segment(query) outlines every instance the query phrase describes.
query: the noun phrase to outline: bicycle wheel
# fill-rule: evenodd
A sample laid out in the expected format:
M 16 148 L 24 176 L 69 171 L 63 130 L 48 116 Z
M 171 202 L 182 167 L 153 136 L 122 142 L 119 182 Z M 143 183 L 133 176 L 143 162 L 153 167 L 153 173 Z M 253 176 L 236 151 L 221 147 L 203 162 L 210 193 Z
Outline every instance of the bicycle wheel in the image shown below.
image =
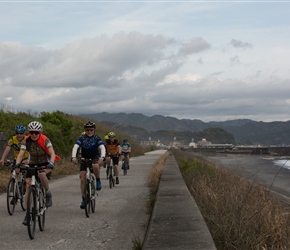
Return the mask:
M 24 206 L 25 195 L 26 189 L 26 182 L 23 178 L 22 180 L 20 188 L 19 186 L 20 196 L 20 202 L 22 210 L 25 211 L 26 209 Z
M 42 187 L 39 193 L 39 198 L 38 196 L 39 200 L 39 207 L 38 222 L 40 231 L 43 231 L 45 226 L 45 220 L 46 206 L 45 201 L 46 197 L 45 196 L 45 192 L 43 188 Z
M 28 232 L 30 239 L 34 239 L 35 235 L 36 224 L 37 210 L 37 196 L 35 187 L 30 187 L 28 194 L 27 210 L 26 214 L 27 218 L 27 226 Z
M 109 166 L 108 165 L 106 171 L 107 181 L 109 178 Z
M 127 175 L 127 167 L 128 169 L 127 165 L 127 161 L 125 160 L 124 160 L 122 168 L 123 168 L 123 174 L 124 176 Z
M 90 215 L 90 208 L 91 204 L 90 199 L 90 181 L 86 179 L 85 184 L 84 192 L 85 192 L 85 212 L 87 219 Z
M 17 202 L 16 191 L 17 191 L 16 182 L 14 178 L 10 178 L 7 189 L 7 208 L 9 215 L 11 215 L 12 216 L 15 210 L 15 206 Z
M 96 194 L 96 187 L 94 181 L 94 179 L 92 179 L 91 186 L 91 196 L 90 200 L 91 204 L 91 210 L 93 214 L 95 211 Z

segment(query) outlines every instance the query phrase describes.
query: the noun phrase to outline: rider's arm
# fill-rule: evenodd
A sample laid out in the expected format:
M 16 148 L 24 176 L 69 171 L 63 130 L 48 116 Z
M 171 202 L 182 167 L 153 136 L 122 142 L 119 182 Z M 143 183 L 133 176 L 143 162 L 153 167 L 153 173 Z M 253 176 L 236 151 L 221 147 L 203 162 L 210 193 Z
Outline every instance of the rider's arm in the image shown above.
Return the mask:
M 99 148 L 101 152 L 101 158 L 103 158 L 104 159 L 106 155 L 106 149 L 104 145 L 100 145 Z
M 50 154 L 50 163 L 54 164 L 55 160 L 55 152 L 52 146 L 48 148 L 48 150 Z
M 16 160 L 16 165 L 19 165 L 21 162 L 23 158 L 26 148 L 26 145 L 24 150 L 23 146 L 24 145 L 22 145 Z
M 0 161 L 3 165 L 6 158 L 10 151 L 11 147 L 10 146 L 6 146 L 6 147 L 2 155 L 2 157 Z
M 78 144 L 74 144 L 74 146 L 72 152 L 72 158 L 76 158 L 77 153 L 78 149 L 80 146 Z

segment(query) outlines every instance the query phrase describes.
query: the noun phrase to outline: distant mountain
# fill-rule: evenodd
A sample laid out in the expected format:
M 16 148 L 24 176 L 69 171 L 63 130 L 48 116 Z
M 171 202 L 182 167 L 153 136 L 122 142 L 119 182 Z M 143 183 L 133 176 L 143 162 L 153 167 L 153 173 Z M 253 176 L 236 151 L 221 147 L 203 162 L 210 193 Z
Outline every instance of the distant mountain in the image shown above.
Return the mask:
M 278 145 L 290 145 L 290 121 L 284 122 L 258 122 L 247 119 L 241 119 L 218 122 L 209 122 L 207 123 L 196 119 L 192 120 L 188 119 L 179 119 L 172 117 L 168 117 L 157 115 L 150 117 L 137 113 L 125 114 L 127 113 L 110 113 L 102 112 L 104 113 L 86 114 L 81 115 L 103 122 L 112 122 L 116 124 L 125 126 L 127 125 L 144 129 L 145 135 L 147 130 L 148 134 L 159 133 L 156 131 L 170 131 L 175 134 L 187 132 L 193 133 L 201 132 L 210 128 L 220 128 L 233 135 L 236 143 L 245 144 Z

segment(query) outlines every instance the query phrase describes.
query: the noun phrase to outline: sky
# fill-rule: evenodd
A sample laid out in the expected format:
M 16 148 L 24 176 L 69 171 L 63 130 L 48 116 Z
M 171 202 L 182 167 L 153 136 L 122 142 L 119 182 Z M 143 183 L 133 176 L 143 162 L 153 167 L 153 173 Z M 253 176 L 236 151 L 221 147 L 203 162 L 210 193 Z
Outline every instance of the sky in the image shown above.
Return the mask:
M 11 112 L 50 112 L 58 110 L 71 114 L 109 112 L 140 113 L 148 116 L 159 115 L 175 117 L 179 119 L 198 119 L 204 122 L 240 119 L 248 119 L 266 122 L 290 120 L 290 1 L 121 1 L 4 1 L 0 0 L 0 109 Z

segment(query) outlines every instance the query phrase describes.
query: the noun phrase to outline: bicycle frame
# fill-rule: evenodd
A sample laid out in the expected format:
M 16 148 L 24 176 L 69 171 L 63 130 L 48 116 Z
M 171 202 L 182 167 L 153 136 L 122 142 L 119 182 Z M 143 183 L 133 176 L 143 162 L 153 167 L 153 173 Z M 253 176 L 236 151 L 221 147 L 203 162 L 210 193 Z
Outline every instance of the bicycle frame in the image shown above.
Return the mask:
M 81 158 L 81 162 L 85 162 L 86 164 L 86 177 L 84 185 L 85 185 L 84 188 L 85 208 L 85 212 L 87 219 L 90 215 L 90 212 L 94 213 L 95 211 L 95 199 L 96 195 L 95 178 L 94 174 L 92 174 L 92 159 L 87 159 Z
M 9 215 L 13 215 L 15 210 L 15 206 L 16 206 L 18 200 L 20 200 L 21 206 L 23 211 L 25 211 L 24 202 L 24 191 L 25 187 L 23 185 L 24 183 L 22 171 L 24 171 L 20 169 L 20 170 L 18 178 L 17 179 L 17 174 L 15 169 L 13 169 L 11 175 L 10 179 L 8 183 L 7 192 L 7 208 Z
M 123 173 L 124 176 L 127 175 L 128 166 L 127 159 L 127 155 L 126 154 L 122 155 L 124 156 L 122 165 Z
M 109 181 L 109 185 L 110 189 L 115 186 L 114 170 L 114 166 L 112 156 L 109 158 L 111 158 L 110 165 L 106 167 L 108 168 L 107 171 L 107 178 Z
M 36 177 L 36 173 L 39 171 L 43 171 L 42 167 L 35 166 L 35 167 L 26 166 L 28 171 L 32 172 L 30 187 L 29 187 L 27 203 L 27 225 L 29 237 L 33 240 L 35 236 L 36 220 L 38 220 L 38 223 L 40 231 L 44 231 L 45 219 L 45 215 L 47 207 L 46 206 L 46 194 L 44 189 L 41 184 L 41 183 Z

